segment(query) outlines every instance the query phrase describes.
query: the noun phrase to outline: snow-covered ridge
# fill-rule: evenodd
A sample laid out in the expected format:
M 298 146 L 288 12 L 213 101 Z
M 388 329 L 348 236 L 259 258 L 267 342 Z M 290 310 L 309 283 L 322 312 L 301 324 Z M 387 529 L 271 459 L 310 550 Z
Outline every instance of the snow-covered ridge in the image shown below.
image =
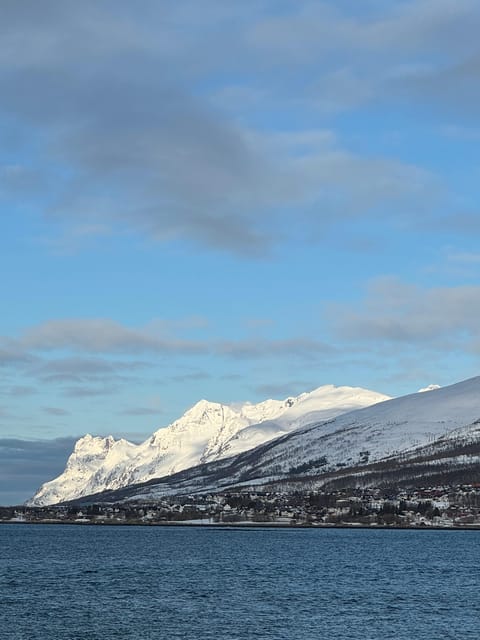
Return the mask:
M 415 393 L 342 414 L 332 419 L 307 424 L 264 446 L 221 460 L 216 460 L 201 468 L 188 469 L 177 475 L 146 486 L 132 486 L 115 494 L 115 500 L 157 499 L 164 495 L 179 493 L 203 493 L 221 490 L 237 490 L 242 487 L 271 487 L 275 482 L 284 491 L 289 481 L 295 480 L 294 487 L 320 487 L 334 475 L 362 476 L 362 467 L 375 467 L 377 463 L 385 464 L 384 470 L 410 466 L 412 471 L 417 457 L 425 456 L 419 468 L 448 466 L 450 461 L 453 472 L 456 465 L 473 466 L 478 465 L 478 446 L 480 442 L 480 376 L 450 386 L 432 390 L 428 393 Z M 436 457 L 443 458 L 443 462 L 435 462 Z M 450 451 L 450 459 L 443 454 Z
M 480 417 L 480 376 L 450 386 L 434 389 L 427 393 L 415 393 L 341 415 L 332 420 L 298 429 L 287 441 L 279 442 L 261 461 L 262 473 L 267 473 L 269 468 L 281 473 L 287 473 L 291 469 L 310 461 L 321 460 L 323 470 L 332 470 L 385 459 L 403 454 L 441 439 L 456 439 L 460 430 L 464 435 L 476 431 Z
M 311 392 L 281 400 L 267 400 L 257 404 L 227 405 L 201 400 L 192 407 L 180 418 L 167 427 L 159 429 L 142 444 L 136 445 L 124 440 L 115 440 L 111 435 L 105 438 L 88 435 L 78 440 L 63 473 L 57 478 L 44 484 L 27 504 L 32 505 L 52 504 L 109 489 L 116 489 L 174 473 L 202 463 L 216 460 L 242 452 L 311 423 L 330 419 L 349 411 L 387 400 L 388 396 L 360 388 L 325 385 Z

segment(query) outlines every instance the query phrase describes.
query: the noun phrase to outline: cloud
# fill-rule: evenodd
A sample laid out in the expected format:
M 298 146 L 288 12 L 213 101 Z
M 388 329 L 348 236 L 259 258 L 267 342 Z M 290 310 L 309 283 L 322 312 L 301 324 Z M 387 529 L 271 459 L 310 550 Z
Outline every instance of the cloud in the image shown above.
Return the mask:
M 435 222 L 436 227 L 438 231 L 445 232 L 456 235 L 469 235 L 480 232 L 480 211 L 460 211 L 450 212 L 438 217 Z M 421 230 L 431 229 L 431 220 L 420 221 Z
M 390 1 L 382 3 L 364 3 L 360 12 L 356 2 L 337 3 L 333 2 L 312 3 L 303 1 L 294 4 L 282 14 L 266 16 L 253 25 L 249 32 L 249 44 L 259 49 L 269 51 L 275 56 L 290 55 L 290 64 L 318 64 L 318 58 L 312 53 L 343 52 L 348 59 L 354 51 L 359 55 L 385 53 L 403 55 L 408 52 L 442 51 L 442 41 L 448 40 L 452 45 L 452 52 L 465 53 L 475 47 L 476 29 L 480 22 L 480 12 L 475 0 L 409 0 L 401 3 Z M 275 63 L 284 64 L 281 56 Z M 460 32 L 465 37 L 459 38 Z M 320 57 L 321 64 L 324 58 Z
M 130 407 L 132 408 L 127 408 L 119 412 L 118 411 L 119 415 L 132 416 L 150 416 L 157 415 L 155 416 L 161 415 L 162 411 L 158 409 L 147 407 Z
M 243 380 L 244 379 L 244 375 L 239 374 L 235 373 L 230 373 L 232 374 L 226 374 L 220 377 L 220 379 L 227 381 L 234 381 L 234 382 Z
M 69 411 L 62 408 L 56 407 L 43 407 L 43 411 L 48 414 L 54 416 L 64 416 L 71 415 Z
M 78 383 L 102 381 L 128 381 L 132 379 L 131 374 L 150 368 L 152 364 L 141 361 L 108 360 L 100 357 L 71 357 L 45 360 L 33 368 L 28 369 L 25 373 L 43 382 L 52 383 Z M 124 375 L 125 371 L 130 375 Z
M 139 354 L 162 355 L 180 355 L 195 356 L 214 355 L 223 357 L 260 358 L 278 357 L 289 355 L 308 359 L 320 354 L 332 354 L 334 350 L 333 346 L 319 340 L 300 337 L 280 339 L 256 338 L 241 340 L 183 340 L 171 335 L 161 323 L 153 323 L 145 327 L 132 328 L 109 319 L 96 318 L 51 320 L 25 329 L 19 337 L 9 339 L 16 347 L 22 362 L 35 362 L 35 366 L 26 369 L 27 373 L 45 381 L 86 381 L 99 378 L 112 380 L 121 379 L 120 372 L 131 373 L 155 366 L 151 361 L 105 359 L 99 354 L 120 355 L 126 356 Z M 172 379 L 185 380 L 185 375 L 193 379 L 203 379 L 209 375 L 201 371 L 182 374 Z M 43 356 L 60 351 L 70 351 L 75 354 L 88 354 L 87 357 L 74 355 L 61 358 Z M 32 356 L 34 352 L 41 355 Z
M 50 350 L 69 349 L 93 353 L 128 353 L 132 354 L 148 352 L 153 353 L 197 353 L 202 351 L 203 347 L 197 342 L 165 339 L 146 329 L 133 329 L 109 319 L 67 319 L 63 320 L 51 320 L 26 330 L 18 342 L 26 349 L 46 351 Z M 86 367 L 97 372 L 101 369 L 108 369 L 115 366 L 111 363 L 96 361 L 63 361 L 69 371 L 81 368 L 84 374 Z M 56 366 L 57 370 L 61 363 L 57 361 L 56 365 L 50 364 L 46 368 Z M 127 366 L 134 369 L 134 363 Z
M 6 343 L 3 347 L 1 342 L 7 343 L 13 341 L 0 337 L 0 367 L 23 366 L 31 363 L 35 361 L 35 357 L 31 354 L 26 352 L 18 346 L 11 346 Z
M 480 105 L 480 91 L 479 87 L 480 75 L 480 54 L 476 54 L 466 59 L 448 64 L 441 68 L 420 70 L 411 72 L 405 72 L 399 79 L 399 95 L 404 94 L 407 100 L 413 97 L 433 107 L 438 111 L 457 114 L 478 120 L 478 109 Z M 475 134 L 471 137 L 475 140 Z
M 75 442 L 75 438 L 63 438 L 52 440 L 24 440 L 12 438 L 0 438 L 0 504 L 4 505 L 21 503 L 33 495 L 42 483 L 56 476 L 63 471 L 67 459 L 73 449 Z
M 421 388 L 416 392 L 421 393 L 423 393 L 436 390 L 437 389 L 441 388 L 441 386 L 437 384 L 431 384 L 426 387 Z
M 173 382 L 181 382 L 179 383 L 198 381 L 210 379 L 212 377 L 209 373 L 202 371 L 195 372 L 187 373 L 175 375 L 170 377 L 169 380 Z
M 86 386 L 82 385 L 76 386 L 68 386 L 63 388 L 62 392 L 65 397 L 72 398 L 89 398 L 113 395 L 119 391 L 119 387 L 115 385 L 109 385 L 103 384 L 98 386 Z
M 263 397 L 284 398 L 304 392 L 308 389 L 316 387 L 310 382 L 300 381 L 291 381 L 283 383 L 271 383 L 257 385 L 254 389 L 255 392 Z
M 253 69 L 271 64 L 316 64 L 317 85 L 328 89 L 327 101 L 357 104 L 375 94 L 376 64 L 370 69 L 366 88 L 356 69 L 347 69 L 337 58 L 344 52 L 363 51 L 376 61 L 385 49 L 431 46 L 467 11 L 443 0 L 444 13 L 425 0 L 418 9 L 408 2 L 404 11 L 381 10 L 381 17 L 351 18 L 327 4 L 298 3 L 288 15 L 272 16 L 272 5 L 241 9 L 233 3 L 202 2 L 202 10 L 189 2 L 189 11 L 172 3 L 148 3 L 139 15 L 128 2 L 68 2 L 59 9 L 56 3 L 44 2 L 40 11 L 34 2 L 12 3 L 2 12 L 0 70 L 2 97 L 0 112 L 27 145 L 32 140 L 28 163 L 19 164 L 13 174 L 33 174 L 44 194 L 39 198 L 57 249 L 63 244 L 67 250 L 97 235 L 133 233 L 160 242 L 179 238 L 214 249 L 261 258 L 287 234 L 291 237 L 294 220 L 313 227 L 349 216 L 377 215 L 383 205 L 393 220 L 408 203 L 426 199 L 438 188 L 431 176 L 420 168 L 387 158 L 363 157 L 344 148 L 330 132 L 300 131 L 286 135 L 253 129 L 240 116 L 241 104 L 232 116 L 215 106 L 205 87 L 212 85 L 214 94 L 222 90 L 222 71 L 236 69 L 264 85 L 264 74 Z M 286 69 L 283 83 L 292 94 L 292 78 Z M 336 55 L 323 69 L 324 58 L 332 49 Z M 318 96 L 301 95 L 300 100 L 320 100 Z M 14 197 L 19 188 L 6 183 Z
M 69 3 L 69 12 L 52 13 L 51 21 L 27 19 L 25 24 L 17 19 L 13 8 L 2 20 L 8 41 L 19 50 L 25 37 L 29 47 L 16 59 L 0 59 L 0 75 L 6 100 L 2 102 L 3 114 L 14 118 L 35 133 L 42 129 L 51 173 L 55 175 L 54 162 L 68 168 L 69 180 L 58 174 L 56 184 L 49 195 L 49 216 L 61 222 L 68 221 L 76 229 L 92 229 L 97 224 L 103 232 L 111 223 L 161 240 L 182 236 L 213 246 L 254 253 L 267 243 L 247 221 L 250 205 L 269 198 L 274 181 L 264 160 L 249 143 L 248 138 L 241 129 L 204 105 L 201 99 L 186 91 L 170 72 L 171 60 L 158 45 L 161 35 L 152 33 L 143 21 L 125 22 L 125 3 L 120 7 L 109 5 L 105 12 L 87 1 L 81 8 Z M 153 17 L 161 30 L 162 13 L 159 9 Z
M 297 2 L 282 13 L 264 15 L 247 30 L 247 42 L 265 66 L 271 69 L 282 68 L 284 77 L 301 72 L 303 78 L 312 79 L 302 98 L 324 111 L 351 110 L 372 102 L 410 108 L 423 104 L 433 113 L 441 116 L 447 113 L 478 119 L 478 107 L 480 103 L 479 78 L 478 31 L 480 27 L 480 8 L 476 0 L 408 0 L 404 2 L 363 3 L 361 13 L 357 3 L 311 2 Z M 290 83 L 285 82 L 287 100 Z
M 152 364 L 141 361 L 116 360 L 97 357 L 77 357 L 74 356 L 56 359 L 44 359 L 42 363 L 33 368 L 26 370 L 24 374 L 34 378 L 39 382 L 60 387 L 64 396 L 80 398 L 105 395 L 109 395 L 117 391 L 121 385 L 132 385 L 140 380 L 139 372 L 144 374 L 145 370 L 151 368 Z
M 397 345 L 401 348 L 432 348 L 448 351 L 459 349 L 469 353 L 480 348 L 480 326 L 477 320 L 480 313 L 480 286 L 434 287 L 428 288 L 406 283 L 392 276 L 377 279 L 370 283 L 365 296 L 358 306 L 346 305 L 329 305 L 327 314 L 331 324 L 338 337 L 347 341 Z
M 29 386 L 15 385 L 13 386 L 0 387 L 0 395 L 14 397 L 24 397 L 36 394 L 37 390 L 33 387 Z
M 334 347 L 324 342 L 313 339 L 303 338 L 291 338 L 293 339 L 273 340 L 260 340 L 256 339 L 240 341 L 224 341 L 218 345 L 218 353 L 222 355 L 237 358 L 253 359 L 260 358 L 270 358 L 290 356 L 300 359 L 314 359 L 320 355 L 333 354 L 335 351 Z
M 447 257 L 449 261 L 461 263 L 469 265 L 475 265 L 480 264 L 480 253 L 469 252 L 460 252 L 450 253 Z

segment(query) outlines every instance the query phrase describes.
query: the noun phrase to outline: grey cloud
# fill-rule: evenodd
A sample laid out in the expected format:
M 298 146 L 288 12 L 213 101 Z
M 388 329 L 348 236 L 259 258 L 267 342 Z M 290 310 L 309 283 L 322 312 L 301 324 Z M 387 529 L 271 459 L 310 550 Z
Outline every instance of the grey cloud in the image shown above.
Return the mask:
M 300 359 L 314 359 L 321 355 L 331 355 L 335 350 L 331 345 L 314 339 L 300 338 L 292 338 L 294 339 L 276 340 L 250 340 L 230 342 L 226 341 L 218 345 L 218 353 L 225 356 L 243 358 L 265 358 L 291 356 Z
M 119 372 L 136 372 L 151 367 L 150 363 L 138 361 L 130 361 L 108 360 L 97 357 L 86 358 L 76 357 L 67 357 L 65 358 L 45 360 L 41 365 L 27 371 L 28 374 L 47 382 L 64 381 L 77 381 L 94 380 L 100 377 L 104 380 L 107 379 L 121 379 Z
M 58 176 L 51 167 L 44 181 L 47 218 L 65 235 L 67 245 L 81 237 L 80 228 L 104 234 L 109 229 L 134 231 L 159 241 L 180 237 L 199 244 L 242 254 L 264 256 L 301 207 L 315 206 L 304 214 L 304 224 L 351 214 L 364 215 L 385 202 L 393 206 L 398 197 L 428 197 L 431 181 L 416 168 L 381 158 L 370 160 L 338 148 L 330 149 L 319 143 L 299 158 L 294 148 L 258 134 L 215 110 L 193 87 L 213 70 L 231 69 L 234 55 L 250 71 L 261 49 L 276 41 L 290 56 L 311 42 L 353 47 L 384 46 L 388 39 L 399 43 L 415 26 L 415 11 L 401 28 L 390 18 L 364 26 L 361 20 L 351 22 L 323 4 L 312 11 L 311 5 L 300 3 L 298 26 L 299 40 L 293 41 L 291 19 L 254 25 L 275 6 L 268 3 L 254 10 L 238 7 L 238 3 L 202 2 L 202 11 L 191 2 L 188 11 L 171 2 L 145 4 L 141 15 L 125 2 L 45 3 L 40 11 L 34 2 L 10 3 L 2 16 L 3 43 L 0 59 L 1 111 L 15 121 L 42 150 L 42 167 L 63 166 Z M 352 93 L 347 85 L 355 76 L 348 71 L 332 78 L 344 94 Z M 443 23 L 426 0 L 421 4 L 441 33 Z M 210 25 L 211 41 L 207 42 L 201 28 Z M 430 184 L 425 188 L 417 188 L 424 179 Z M 232 20 L 241 27 L 232 30 Z
M 468 117 L 478 121 L 478 111 L 480 104 L 480 56 L 478 53 L 465 60 L 455 61 L 443 67 L 409 72 L 400 75 L 397 82 L 392 83 L 397 90 L 395 94 L 400 98 L 404 97 L 408 101 L 413 97 L 437 111 L 449 114 L 459 114 L 463 117 Z M 474 134 L 471 139 L 476 139 Z
M 48 414 L 54 416 L 59 416 L 57 417 L 70 415 L 69 411 L 62 408 L 56 407 L 43 407 L 43 411 Z
M 476 283 L 478 279 L 480 263 L 480 254 L 472 251 L 458 249 L 448 245 L 441 253 L 438 260 L 427 267 L 426 272 L 430 274 L 441 274 L 450 278 L 455 277 L 457 281 L 466 284 L 470 282 Z
M 133 329 L 108 319 L 67 319 L 50 321 L 26 329 L 17 341 L 22 348 L 43 352 L 65 349 L 74 352 L 93 354 L 127 354 L 147 353 L 159 355 L 214 355 L 226 357 L 264 358 L 288 355 L 306 359 L 334 352 L 332 346 L 319 340 L 295 337 L 286 339 L 271 340 L 260 338 L 232 341 L 198 341 L 180 340 L 174 337 L 163 338 L 158 335 L 159 331 L 156 327 Z M 150 362 L 138 361 L 108 360 L 97 356 L 87 357 L 71 357 L 37 360 L 38 364 L 28 370 L 29 374 L 48 382 L 83 382 L 101 379 L 114 382 L 126 379 L 122 372 L 132 373 L 154 365 Z M 176 377 L 176 381 L 191 379 L 205 379 L 207 373 L 194 371 Z
M 55 374 L 45 375 L 41 377 L 41 381 L 48 384 L 59 384 L 57 383 L 66 384 L 68 383 L 73 384 L 79 384 L 83 383 L 87 381 L 91 381 L 91 376 L 89 377 L 82 376 L 70 374 L 64 373 L 66 374 Z
M 0 337 L 0 367 L 23 366 L 35 362 L 36 358 L 32 354 L 28 353 L 23 349 L 16 345 L 8 344 L 2 346 L 1 342 L 12 343 L 12 340 L 5 340 Z
M 247 38 L 249 43 L 271 66 L 285 66 L 306 69 L 315 69 L 315 79 L 305 97 L 325 110 L 350 109 L 373 100 L 399 103 L 402 98 L 410 107 L 413 101 L 426 103 L 432 111 L 440 113 L 446 109 L 478 117 L 479 92 L 478 87 L 478 32 L 480 28 L 480 9 L 476 0 L 413 0 L 404 2 L 363 3 L 361 13 L 356 12 L 359 3 L 347 2 L 345 11 L 339 3 L 329 2 L 320 3 L 298 2 L 282 16 L 266 17 L 250 27 Z
M 402 54 L 409 52 L 444 51 L 444 44 L 446 40 L 456 52 L 465 53 L 475 47 L 477 31 L 480 21 L 480 13 L 476 0 L 410 0 L 400 3 L 393 1 L 380 3 L 364 3 L 359 14 L 357 2 L 343 3 L 346 10 L 342 10 L 341 4 L 333 2 L 312 3 L 308 2 L 299 2 L 292 5 L 291 9 L 280 16 L 266 17 L 253 25 L 248 35 L 249 44 L 259 49 L 273 52 L 279 64 L 283 64 L 282 55 L 289 56 L 289 64 L 313 62 L 317 63 L 320 54 L 320 64 L 331 51 L 348 58 L 354 52 L 359 56 L 371 53 Z
M 203 348 L 199 343 L 188 341 L 163 339 L 144 329 L 131 329 L 111 320 L 105 319 L 68 319 L 64 320 L 52 320 L 28 329 L 20 339 L 20 343 L 27 349 L 52 350 L 67 348 L 86 352 L 121 353 L 139 353 L 146 352 L 167 354 L 174 352 L 194 353 L 201 352 Z M 109 367 L 111 363 L 90 361 L 89 366 L 98 372 L 100 367 Z M 87 361 L 77 361 L 77 364 L 88 365 Z
M 163 412 L 161 410 L 147 407 L 132 407 L 123 410 L 119 412 L 119 415 L 134 416 L 148 416 L 159 415 Z
M 263 397 L 267 396 L 270 397 L 283 399 L 289 396 L 296 395 L 314 388 L 314 386 L 311 382 L 299 381 L 292 381 L 283 383 L 262 384 L 258 385 L 254 388 L 255 392 Z
M 437 217 L 435 223 L 438 230 L 445 233 L 457 235 L 467 235 L 480 232 L 480 211 L 456 211 L 456 212 Z M 431 230 L 431 220 L 422 220 L 419 225 L 424 232 L 427 228 Z
M 456 253 L 451 253 L 446 257 L 450 261 L 464 263 L 470 265 L 475 265 L 480 264 L 480 253 L 466 252 L 454 252 Z
M 329 305 L 328 316 L 335 331 L 341 338 L 354 341 L 366 341 L 378 344 L 402 345 L 440 348 L 446 351 L 460 349 L 470 353 L 480 346 L 480 329 L 477 319 L 480 313 L 480 286 L 436 287 L 428 289 L 405 283 L 395 278 L 380 278 L 371 284 L 364 299 L 357 309 L 351 305 Z
M 197 381 L 209 379 L 211 378 L 211 375 L 206 372 L 202 371 L 197 371 L 199 372 L 194 372 L 175 375 L 169 379 L 173 382 L 182 382 L 180 383 L 191 381 Z
M 68 386 L 63 389 L 62 393 L 65 397 L 74 398 L 89 398 L 113 395 L 119 391 L 118 387 L 113 385 L 88 386 L 82 385 L 77 386 Z
M 17 397 L 23 397 L 33 395 L 38 391 L 34 388 L 29 386 L 16 385 L 12 386 L 0 387 L 0 395 L 6 396 Z
M 133 36 L 122 45 L 111 35 L 118 23 L 117 12 L 106 13 L 111 23 L 103 33 L 88 16 L 96 12 L 94 3 L 85 3 L 81 10 L 71 4 L 72 16 L 60 12 L 50 22 L 28 23 L 30 60 L 24 48 L 19 62 L 0 67 L 4 112 L 22 118 L 34 128 L 41 127 L 48 133 L 50 156 L 71 169 L 72 178 L 69 184 L 59 178 L 51 200 L 56 203 L 50 211 L 58 220 L 71 216 L 75 225 L 102 221 L 119 223 L 161 240 L 180 235 L 212 245 L 250 252 L 268 243 L 248 222 L 250 205 L 268 197 L 273 184 L 264 160 L 249 144 L 244 132 L 203 106 L 201 102 L 173 84 L 169 70 L 171 61 L 164 60 L 158 50 L 139 45 L 143 23 L 132 26 Z M 70 31 L 71 41 L 67 43 L 57 34 Z M 50 55 L 44 56 L 44 40 L 50 47 Z M 74 26 L 78 16 L 84 29 Z M 97 48 L 99 59 L 91 55 Z
M 33 495 L 42 483 L 55 477 L 63 471 L 67 459 L 73 449 L 75 442 L 75 438 L 64 438 L 52 440 L 23 440 L 11 438 L 0 438 L 0 504 L 4 505 L 21 503 Z
M 26 191 L 31 195 L 34 193 L 41 193 L 43 189 L 44 179 L 44 174 L 38 170 L 32 170 L 31 168 L 16 164 L 14 165 L 0 165 L 0 198 L 4 198 L 8 195 L 13 195 L 20 198 Z M 0 141 L 5 144 L 5 142 L 0 135 Z

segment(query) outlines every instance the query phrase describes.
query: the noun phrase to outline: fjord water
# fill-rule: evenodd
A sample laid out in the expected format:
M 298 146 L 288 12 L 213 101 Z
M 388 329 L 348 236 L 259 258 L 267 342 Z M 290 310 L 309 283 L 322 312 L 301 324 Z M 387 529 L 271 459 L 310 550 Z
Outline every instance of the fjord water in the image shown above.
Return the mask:
M 0 637 L 5 640 L 52 640 L 175 639 L 230 640 L 273 639 L 399 640 L 448 639 L 478 639 L 480 624 L 480 576 L 480 531 L 221 529 L 166 527 L 131 527 L 39 525 L 0 525 Z

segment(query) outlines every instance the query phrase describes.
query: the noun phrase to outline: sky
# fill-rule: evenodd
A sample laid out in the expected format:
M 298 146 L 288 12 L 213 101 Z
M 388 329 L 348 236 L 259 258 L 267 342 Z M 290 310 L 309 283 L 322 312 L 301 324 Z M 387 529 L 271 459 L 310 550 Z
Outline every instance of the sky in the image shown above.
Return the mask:
M 433 383 L 444 385 L 478 375 L 480 358 L 480 211 L 479 207 L 480 79 L 480 4 L 475 0 L 336 0 L 326 1 L 144 0 L 140 5 L 122 0 L 3 0 L 0 9 L 0 428 L 0 505 L 26 500 L 42 482 L 60 473 L 76 438 L 88 433 L 126 437 L 136 442 L 175 419 L 201 398 L 226 403 L 288 397 L 327 384 L 361 386 L 397 397 Z

